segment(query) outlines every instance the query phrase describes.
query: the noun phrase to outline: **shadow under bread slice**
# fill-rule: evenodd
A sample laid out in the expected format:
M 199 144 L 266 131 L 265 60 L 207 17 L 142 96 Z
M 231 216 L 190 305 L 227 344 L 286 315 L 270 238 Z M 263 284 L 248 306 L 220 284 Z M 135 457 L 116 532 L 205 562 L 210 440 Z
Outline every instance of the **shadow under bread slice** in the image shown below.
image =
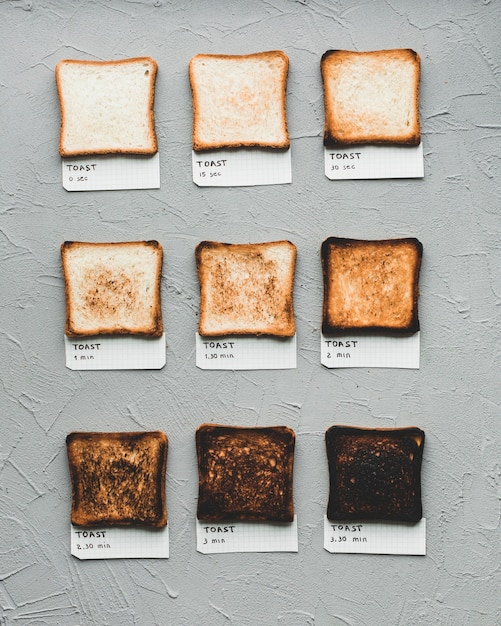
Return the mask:
M 369 520 L 415 522 L 422 518 L 421 490 L 421 468 L 425 433 L 416 427 L 389 429 L 369 429 L 337 425 L 329 428 L 326 432 L 326 444 L 330 481 L 330 487 L 327 517 L 331 520 Z
M 415 238 L 390 239 L 386 240 L 364 240 L 330 237 L 322 243 L 321 252 L 324 286 L 322 333 L 328 334 L 346 331 L 357 332 L 361 331 L 412 334 L 418 331 L 420 326 L 418 315 L 419 278 L 423 249 L 422 244 Z
M 67 451 L 72 489 L 72 500 L 71 521 L 74 525 L 87 527 L 96 526 L 147 526 L 157 528 L 167 526 L 167 516 L 165 494 L 165 480 L 168 444 L 167 436 L 161 431 L 146 432 L 71 432 L 66 439 Z
M 199 494 L 197 516 L 200 521 L 244 521 L 291 522 L 294 518 L 293 489 L 293 470 L 295 439 L 295 432 L 286 426 L 262 427 L 239 427 L 205 424 L 196 429 L 196 443 L 199 477 Z

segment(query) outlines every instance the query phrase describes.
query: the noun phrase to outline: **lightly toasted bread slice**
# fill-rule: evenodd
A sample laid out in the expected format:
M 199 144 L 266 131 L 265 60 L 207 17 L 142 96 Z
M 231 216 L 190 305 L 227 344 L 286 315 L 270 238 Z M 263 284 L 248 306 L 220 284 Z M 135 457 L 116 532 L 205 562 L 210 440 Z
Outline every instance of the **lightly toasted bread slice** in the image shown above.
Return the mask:
M 421 470 L 425 433 L 417 427 L 386 429 L 369 429 L 346 426 L 333 426 L 326 431 L 326 443 L 330 480 L 330 487 L 327 517 L 331 520 L 370 520 L 416 522 L 422 518 L 421 487 Z
M 62 158 L 96 154 L 111 154 L 116 153 L 146 155 L 153 155 L 158 151 L 154 117 L 154 100 L 157 63 L 150 56 L 113 61 L 63 60 L 56 65 L 56 80 L 61 112 L 61 125 L 59 151 Z
M 341 50 L 329 50 L 321 58 L 321 69 L 324 91 L 325 115 L 324 145 L 333 147 L 360 144 L 390 144 L 416 146 L 420 143 L 419 97 L 420 75 L 420 59 L 417 53 L 409 49 L 395 49 L 379 51 L 359 52 Z
M 367 241 L 331 237 L 323 242 L 321 252 L 324 282 L 323 319 L 322 330 L 324 334 L 334 333 L 342 331 L 377 331 L 411 335 L 419 330 L 418 306 L 419 286 L 419 277 L 423 246 L 417 239 L 413 238 Z
M 222 148 L 257 147 L 263 148 L 288 149 L 290 144 L 287 125 L 286 106 L 286 90 L 289 60 L 283 51 L 268 51 L 244 55 L 198 54 L 191 59 L 189 65 L 189 76 L 192 93 L 193 107 L 193 151 L 204 151 Z
M 140 335 L 157 337 L 163 334 L 160 286 L 163 252 L 161 245 L 156 241 L 141 241 L 137 242 L 106 243 L 63 242 L 61 252 L 66 300 L 66 335 L 70 337 L 101 335 Z
M 203 241 L 197 245 L 195 254 L 200 288 L 200 307 L 199 334 L 206 337 L 232 335 L 267 335 L 285 337 L 292 337 L 295 333 L 295 324 L 293 306 L 293 290 L 296 254 L 296 247 L 291 242 L 283 240 L 274 242 L 242 244 L 232 244 L 209 241 Z
M 67 452 L 72 488 L 71 523 L 78 526 L 129 526 L 134 525 L 158 528 L 166 526 L 167 520 L 165 482 L 168 442 L 167 436 L 161 431 L 146 432 L 72 432 L 66 437 Z
M 260 427 L 244 427 L 204 424 L 196 430 L 196 442 L 199 477 L 199 494 L 197 516 L 200 521 L 266 521 L 291 522 L 294 518 L 293 489 L 293 473 L 295 434 L 293 430 L 284 426 Z

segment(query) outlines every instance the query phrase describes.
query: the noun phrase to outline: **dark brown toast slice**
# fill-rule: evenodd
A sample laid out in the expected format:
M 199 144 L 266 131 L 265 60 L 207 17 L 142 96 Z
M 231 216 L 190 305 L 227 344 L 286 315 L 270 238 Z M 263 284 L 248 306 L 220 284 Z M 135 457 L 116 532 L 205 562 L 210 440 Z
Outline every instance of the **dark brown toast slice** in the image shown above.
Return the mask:
M 290 144 L 287 125 L 286 106 L 286 90 L 289 60 L 282 51 L 267 51 L 251 54 L 242 55 L 198 54 L 189 61 L 189 74 L 193 104 L 193 150 L 200 151 L 224 148 L 255 147 L 287 150 Z
M 293 291 L 296 255 L 296 247 L 290 241 L 283 241 L 249 244 L 232 244 L 209 241 L 202 241 L 196 248 L 196 259 L 200 288 L 200 308 L 199 331 L 200 336 L 249 335 L 264 335 L 288 337 L 295 335 L 295 324 L 293 306 Z
M 340 50 L 328 50 L 321 58 L 321 69 L 324 91 L 325 115 L 324 145 L 333 147 L 360 144 L 379 144 L 416 145 L 420 143 L 419 96 L 420 76 L 420 59 L 417 53 L 409 49 L 395 49 L 363 52 Z
M 72 432 L 67 436 L 66 441 L 72 489 L 72 500 L 71 521 L 74 525 L 87 527 L 100 526 L 129 526 L 134 525 L 158 528 L 166 526 L 167 516 L 165 494 L 165 480 L 168 444 L 167 436 L 158 430 L 150 432 Z
M 107 243 L 63 242 L 61 251 L 66 301 L 66 335 L 70 337 L 101 335 L 140 335 L 157 337 L 163 334 L 160 285 L 163 256 L 162 246 L 156 241 L 134 242 Z
M 421 468 L 425 433 L 416 427 L 389 429 L 368 429 L 345 426 L 332 426 L 326 432 L 326 445 L 330 479 L 330 487 L 327 517 L 331 520 L 371 520 L 417 522 L 422 518 L 421 490 Z
M 196 429 L 196 442 L 199 477 L 199 494 L 197 516 L 200 521 L 240 521 L 290 522 L 294 520 L 293 488 L 293 470 L 295 439 L 294 431 L 285 426 L 267 427 L 239 427 L 205 424 Z
M 419 277 L 423 247 L 421 243 L 414 238 L 368 241 L 331 237 L 323 242 L 321 251 L 324 285 L 323 316 L 322 333 L 328 334 L 346 331 L 363 331 L 411 334 L 419 330 L 418 306 L 419 288 Z

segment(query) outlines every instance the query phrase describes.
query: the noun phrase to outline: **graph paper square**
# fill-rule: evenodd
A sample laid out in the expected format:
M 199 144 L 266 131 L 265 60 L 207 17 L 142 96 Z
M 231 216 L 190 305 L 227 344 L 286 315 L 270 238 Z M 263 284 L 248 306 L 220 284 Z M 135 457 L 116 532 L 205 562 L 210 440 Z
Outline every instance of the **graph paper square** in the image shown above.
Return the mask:
M 297 516 L 292 523 L 234 522 L 220 522 L 216 523 L 196 521 L 197 551 L 204 554 L 242 552 L 298 552 Z
M 349 368 L 358 367 L 420 369 L 420 331 L 410 336 L 396 336 L 355 334 L 347 336 L 332 337 L 321 335 L 321 364 L 328 368 Z
M 235 150 L 221 150 L 199 153 L 192 151 L 192 164 L 193 182 L 202 187 L 253 186 L 277 184 L 286 184 L 292 182 L 291 158 L 291 150 L 279 151 L 252 149 L 237 149 Z
M 93 155 L 80 158 L 62 158 L 62 186 L 68 191 L 122 190 L 133 189 L 147 189 L 160 188 L 160 165 L 159 152 L 152 156 L 124 155 Z
M 297 367 L 297 356 L 296 335 L 288 338 L 241 336 L 231 336 L 219 338 L 203 338 L 197 332 L 195 336 L 196 348 L 196 364 L 200 369 L 215 370 L 226 370 L 293 369 Z
M 161 337 L 155 338 L 132 336 L 98 336 L 79 339 L 64 337 L 66 365 L 69 369 L 78 371 L 87 370 L 126 370 L 159 369 L 163 368 L 166 362 L 165 332 Z
M 424 169 L 423 148 L 422 143 L 417 146 L 397 146 L 375 145 L 352 146 L 347 148 L 324 148 L 324 160 L 325 176 L 331 180 L 356 179 L 416 178 L 424 178 Z
M 426 522 L 424 518 L 415 524 L 399 522 L 351 521 L 349 523 L 341 521 L 330 521 L 324 515 L 324 549 L 332 553 L 396 554 L 407 555 L 426 555 Z
M 95 559 L 140 558 L 169 558 L 169 528 L 168 524 L 165 528 L 157 529 L 130 527 L 103 527 L 88 529 L 71 525 L 70 533 L 71 539 L 71 554 L 80 560 Z

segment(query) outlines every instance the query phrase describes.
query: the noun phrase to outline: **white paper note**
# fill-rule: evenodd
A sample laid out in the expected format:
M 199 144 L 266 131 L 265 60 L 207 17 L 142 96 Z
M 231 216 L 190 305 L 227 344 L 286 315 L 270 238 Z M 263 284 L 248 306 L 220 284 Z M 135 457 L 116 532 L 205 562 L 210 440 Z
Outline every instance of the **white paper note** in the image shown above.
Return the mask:
M 92 559 L 139 558 L 169 558 L 169 526 L 159 529 L 131 527 L 103 527 L 88 529 L 71 525 L 71 554 L 81 560 Z
M 371 145 L 353 146 L 346 148 L 324 148 L 324 165 L 326 177 L 332 180 L 355 179 L 423 178 L 424 176 L 423 146 L 421 142 L 418 146 L 397 146 Z

